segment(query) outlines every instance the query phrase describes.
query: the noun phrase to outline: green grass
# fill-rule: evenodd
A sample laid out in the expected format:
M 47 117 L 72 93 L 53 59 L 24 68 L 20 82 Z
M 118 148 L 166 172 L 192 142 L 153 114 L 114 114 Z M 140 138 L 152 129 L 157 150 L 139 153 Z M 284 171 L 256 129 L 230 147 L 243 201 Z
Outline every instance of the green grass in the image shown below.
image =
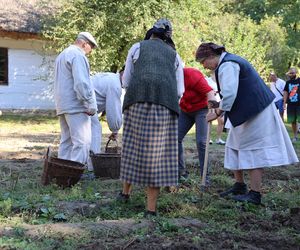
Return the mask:
M 45 133 L 54 132 L 58 132 L 59 130 L 59 126 L 58 119 L 57 117 L 47 116 L 40 116 L 30 115 L 26 116 L 22 115 L 4 115 L 0 116 L 0 131 L 3 133 L 8 133 L 13 131 L 14 133 L 23 132 L 33 133 L 40 132 Z

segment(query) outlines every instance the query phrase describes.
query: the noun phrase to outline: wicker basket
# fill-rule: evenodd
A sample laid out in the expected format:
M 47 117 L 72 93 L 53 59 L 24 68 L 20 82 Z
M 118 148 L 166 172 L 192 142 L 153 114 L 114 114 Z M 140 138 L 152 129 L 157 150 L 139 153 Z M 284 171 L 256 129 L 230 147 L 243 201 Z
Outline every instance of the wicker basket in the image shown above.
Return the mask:
M 94 173 L 96 177 L 102 177 L 114 179 L 118 179 L 120 175 L 120 168 L 121 154 L 117 151 L 119 151 L 119 147 L 113 149 L 109 148 L 109 144 L 110 140 L 109 140 L 106 145 L 105 149 L 105 153 L 95 154 L 92 151 L 90 154 L 94 170 Z
M 60 186 L 64 188 L 66 187 L 70 187 L 74 185 L 79 181 L 81 176 L 85 169 L 85 165 L 81 163 L 73 161 L 67 160 L 62 159 L 54 157 L 51 157 L 50 152 L 50 148 L 49 146 L 45 157 L 44 166 L 44 170 L 42 176 L 42 183 L 43 185 L 47 185 L 51 183 L 55 183 Z

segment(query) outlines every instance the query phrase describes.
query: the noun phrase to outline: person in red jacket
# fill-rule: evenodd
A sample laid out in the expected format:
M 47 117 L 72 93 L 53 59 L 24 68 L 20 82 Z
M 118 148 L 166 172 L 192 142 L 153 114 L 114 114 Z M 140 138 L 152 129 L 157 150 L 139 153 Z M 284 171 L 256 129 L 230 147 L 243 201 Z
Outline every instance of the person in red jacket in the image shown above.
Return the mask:
M 186 169 L 184 158 L 183 141 L 185 136 L 195 123 L 196 127 L 196 141 L 197 147 L 200 166 L 200 170 L 201 176 L 203 173 L 203 169 L 205 153 L 208 124 L 206 120 L 206 116 L 208 112 L 208 100 L 215 100 L 214 91 L 209 85 L 203 74 L 198 70 L 194 68 L 184 68 L 184 81 L 185 91 L 180 101 L 180 112 L 178 122 L 178 148 L 179 158 L 178 162 L 179 178 L 183 177 L 187 179 L 188 173 Z

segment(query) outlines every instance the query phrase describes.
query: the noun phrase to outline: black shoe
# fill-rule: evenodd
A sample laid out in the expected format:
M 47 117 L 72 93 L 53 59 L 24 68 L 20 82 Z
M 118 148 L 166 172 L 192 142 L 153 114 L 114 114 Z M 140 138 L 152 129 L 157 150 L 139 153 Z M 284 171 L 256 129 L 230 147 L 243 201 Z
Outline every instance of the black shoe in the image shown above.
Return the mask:
M 157 212 L 156 211 L 152 211 L 146 210 L 144 213 L 143 217 L 146 218 L 150 219 L 157 216 Z
M 189 173 L 189 171 L 185 170 L 181 170 L 181 172 L 180 170 L 178 174 L 179 180 L 181 179 L 186 180 L 184 179 L 188 179 Z
M 127 203 L 129 201 L 130 197 L 130 195 L 128 194 L 124 194 L 121 192 L 117 195 L 116 200 L 120 202 Z
M 242 183 L 236 182 L 231 188 L 225 191 L 220 193 L 220 197 L 225 197 L 231 195 L 242 195 L 246 194 L 248 190 L 247 189 L 247 185 L 244 183 Z
M 207 186 L 207 187 L 211 185 L 211 180 L 209 175 L 207 175 L 206 178 L 205 182 L 205 186 Z M 201 183 L 202 181 L 202 176 L 201 178 Z
M 246 194 L 233 196 L 232 199 L 236 201 L 243 202 L 247 202 L 252 203 L 256 205 L 260 205 L 261 203 L 261 196 L 260 192 L 256 192 L 256 191 L 251 190 Z
M 179 184 L 183 183 L 187 183 L 189 179 L 189 176 L 187 175 L 181 175 L 180 177 L 179 175 L 178 182 Z

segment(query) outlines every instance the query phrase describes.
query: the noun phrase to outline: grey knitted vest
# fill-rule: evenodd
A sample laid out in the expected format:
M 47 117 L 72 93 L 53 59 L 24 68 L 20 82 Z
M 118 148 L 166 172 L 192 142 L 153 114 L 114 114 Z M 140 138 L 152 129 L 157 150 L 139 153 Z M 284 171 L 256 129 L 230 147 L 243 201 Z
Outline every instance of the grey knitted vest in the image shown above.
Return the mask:
M 140 52 L 138 60 L 134 63 L 134 71 L 125 95 L 123 105 L 123 110 L 127 108 L 131 105 L 140 102 L 147 102 L 162 105 L 175 112 L 178 114 L 179 110 L 176 78 L 175 71 L 175 65 L 176 51 L 159 39 L 151 39 L 140 42 Z

